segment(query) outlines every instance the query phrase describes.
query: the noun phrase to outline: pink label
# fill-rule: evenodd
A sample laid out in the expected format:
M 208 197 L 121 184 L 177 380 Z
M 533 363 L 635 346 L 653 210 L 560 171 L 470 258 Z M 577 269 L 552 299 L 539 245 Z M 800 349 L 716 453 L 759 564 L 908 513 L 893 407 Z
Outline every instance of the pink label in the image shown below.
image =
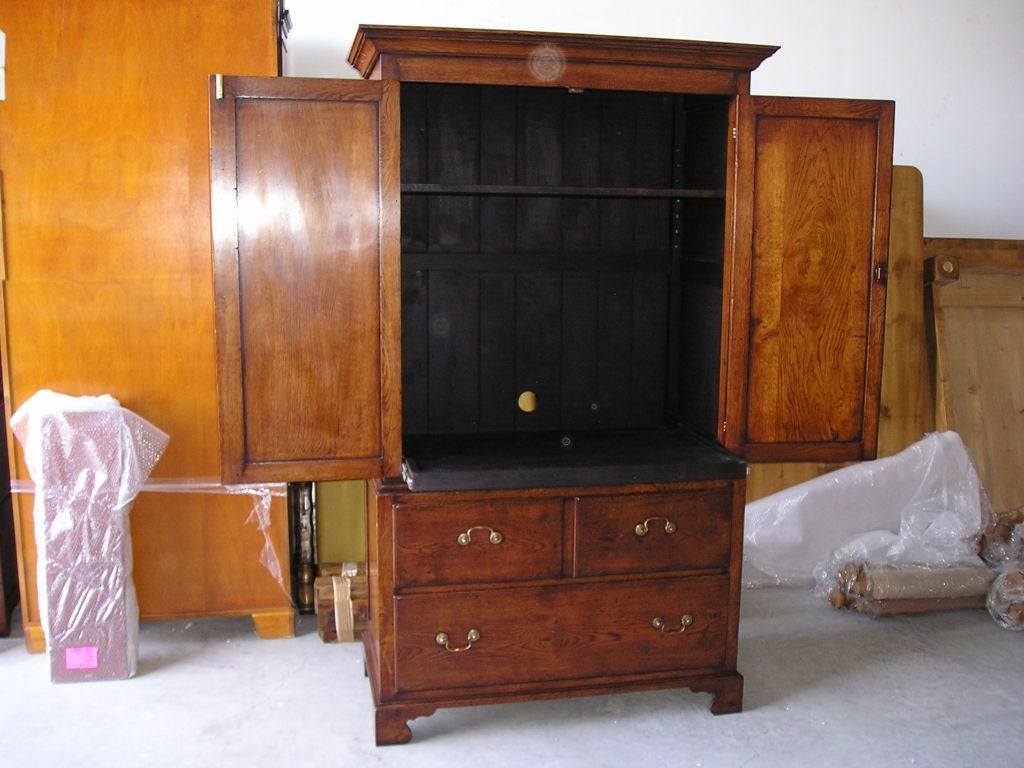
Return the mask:
M 98 656 L 98 648 L 94 646 L 89 646 L 85 647 L 79 647 L 67 648 L 65 652 L 65 667 L 69 670 L 76 670 L 95 669 L 99 667 Z

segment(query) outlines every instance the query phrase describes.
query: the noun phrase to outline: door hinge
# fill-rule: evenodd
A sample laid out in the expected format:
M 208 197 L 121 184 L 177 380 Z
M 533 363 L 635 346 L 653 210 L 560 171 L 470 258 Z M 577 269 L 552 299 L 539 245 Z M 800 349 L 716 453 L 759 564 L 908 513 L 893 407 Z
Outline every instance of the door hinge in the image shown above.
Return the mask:
M 738 136 L 737 127 L 733 126 L 731 130 L 732 130 L 732 138 L 736 140 Z
M 889 269 L 887 263 L 877 264 L 874 270 L 874 278 L 877 283 L 883 284 L 887 283 Z
M 223 100 L 224 96 L 224 91 L 223 74 L 215 74 L 215 97 L 217 101 Z

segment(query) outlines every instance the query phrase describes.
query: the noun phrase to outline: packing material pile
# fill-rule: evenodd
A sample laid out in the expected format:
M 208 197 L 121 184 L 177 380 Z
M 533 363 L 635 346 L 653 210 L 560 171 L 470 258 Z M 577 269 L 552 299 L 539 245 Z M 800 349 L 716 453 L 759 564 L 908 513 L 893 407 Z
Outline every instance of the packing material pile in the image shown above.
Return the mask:
M 965 445 L 955 432 L 932 433 L 895 456 L 850 466 L 747 505 L 744 580 L 749 585 L 813 583 L 816 593 L 838 609 L 848 608 L 873 616 L 968 607 L 988 607 L 998 625 L 1011 629 L 1024 629 L 1024 554 L 1020 545 L 1024 524 L 1006 528 L 1006 519 L 997 521 Z M 999 522 L 1007 531 L 998 535 Z

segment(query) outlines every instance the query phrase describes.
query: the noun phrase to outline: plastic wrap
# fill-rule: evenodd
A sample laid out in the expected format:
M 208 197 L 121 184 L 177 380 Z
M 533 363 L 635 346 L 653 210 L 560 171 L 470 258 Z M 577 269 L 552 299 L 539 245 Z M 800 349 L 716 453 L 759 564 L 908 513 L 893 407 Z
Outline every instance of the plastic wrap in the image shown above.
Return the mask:
M 277 582 L 286 595 L 291 599 L 291 595 L 285 585 L 285 579 L 281 566 L 281 561 L 274 547 L 271 532 L 271 503 L 274 491 L 270 486 L 249 485 L 225 486 L 226 491 L 231 494 L 242 494 L 251 496 L 254 500 L 252 510 L 245 524 L 254 523 L 260 532 L 264 540 L 264 546 L 260 553 L 259 561 Z M 281 490 L 277 495 L 283 495 L 285 491 Z
M 984 555 L 991 566 L 999 572 L 992 584 L 987 597 L 986 606 L 990 614 L 999 626 L 1016 631 L 1024 631 L 1024 507 L 1003 518 L 997 528 L 987 540 Z
M 1024 564 L 1014 568 L 1010 568 L 999 574 L 993 583 L 987 597 L 987 607 L 991 616 L 1001 627 L 1016 631 L 1024 631 Z
M 990 566 L 997 568 L 1007 563 L 1024 563 L 1024 508 L 1020 508 L 1011 512 L 1003 512 L 998 518 L 990 529 L 984 533 L 981 556 Z
M 122 406 L 112 396 L 72 397 L 42 390 L 25 402 L 11 418 L 12 429 L 23 447 L 26 464 L 35 485 L 33 513 L 38 554 L 37 574 L 41 616 L 51 665 L 51 679 L 57 682 L 127 678 L 135 674 L 138 655 L 138 609 L 132 574 L 132 557 L 128 514 L 135 497 L 168 444 L 168 435 Z
M 844 562 L 917 563 L 944 566 L 981 564 L 977 551 L 980 533 L 988 527 L 992 518 L 990 506 L 966 447 L 955 432 L 931 433 L 895 456 L 846 467 L 747 505 L 746 512 L 744 556 L 744 581 L 751 586 L 786 584 L 811 585 L 826 567 L 834 575 Z
M 287 485 L 283 483 L 247 484 L 225 485 L 212 478 L 163 478 L 156 482 L 148 482 L 143 485 L 142 492 L 194 494 L 222 494 L 250 496 L 253 506 L 244 524 L 255 524 L 265 543 L 259 554 L 259 562 L 276 581 L 284 594 L 291 600 L 291 592 L 281 565 L 282 560 L 274 544 L 272 529 L 272 498 L 277 497 L 286 497 Z
M 273 497 L 285 497 L 287 487 L 285 483 L 248 484 L 244 485 L 225 485 L 211 478 L 162 478 L 158 481 L 144 482 L 141 492 L 192 494 L 226 494 L 251 496 L 253 507 L 244 524 L 254 524 L 265 541 L 259 555 L 259 562 L 276 581 L 285 596 L 291 599 L 292 595 L 281 565 L 281 560 L 274 543 L 271 506 Z M 11 493 L 35 494 L 35 485 L 32 481 L 11 480 Z

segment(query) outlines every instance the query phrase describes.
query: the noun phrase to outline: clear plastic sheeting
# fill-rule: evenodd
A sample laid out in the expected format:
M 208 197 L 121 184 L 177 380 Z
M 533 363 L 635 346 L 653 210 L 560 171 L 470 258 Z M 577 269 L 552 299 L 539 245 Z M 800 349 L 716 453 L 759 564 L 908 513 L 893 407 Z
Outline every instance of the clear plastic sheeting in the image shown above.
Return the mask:
M 1006 629 L 1017 631 L 1024 631 L 1024 564 L 1020 564 L 1016 567 L 1009 568 L 997 576 L 988 594 L 986 604 L 990 614 L 997 624 Z
M 254 505 L 244 524 L 254 524 L 263 538 L 264 544 L 259 554 L 259 561 L 277 582 L 283 593 L 291 600 L 291 592 L 281 565 L 281 559 L 274 544 L 272 529 L 272 514 L 271 507 L 273 497 L 286 497 L 286 483 L 247 484 L 243 485 L 224 485 L 212 478 L 161 478 L 157 481 L 144 483 L 140 492 L 191 494 L 230 494 L 250 496 Z M 35 485 L 32 481 L 11 480 L 11 493 L 35 493 Z
M 136 496 L 168 444 L 168 435 L 124 407 L 112 396 L 74 397 L 43 390 L 30 397 L 14 414 L 10 424 L 24 451 L 26 465 L 36 487 L 33 510 L 38 557 L 37 573 L 40 610 L 54 682 L 127 678 L 135 674 L 138 654 L 138 609 L 132 574 L 132 556 L 128 514 Z
M 991 509 L 970 455 L 958 434 L 951 431 L 930 434 L 895 456 L 845 467 L 747 505 L 745 526 L 744 581 L 749 586 L 783 585 L 812 585 L 826 571 L 834 572 L 845 563 L 912 563 L 932 565 L 982 565 L 978 552 L 979 536 L 992 523 Z
M 981 556 L 992 568 L 999 568 L 1006 564 L 1024 564 L 1024 507 L 1009 513 L 1004 512 L 998 516 L 994 526 L 985 532 L 982 542 Z
M 226 491 L 231 494 L 242 494 L 251 496 L 254 500 L 252 510 L 245 524 L 254 523 L 260 532 L 264 540 L 264 546 L 260 552 L 259 561 L 273 578 L 277 581 L 283 592 L 291 599 L 291 595 L 286 586 L 280 560 L 274 547 L 271 532 L 271 502 L 273 491 L 267 486 L 240 485 L 242 486 L 225 486 Z M 283 489 L 277 495 L 283 495 Z
M 147 482 L 142 488 L 143 492 L 224 494 L 249 496 L 252 500 L 253 506 L 244 524 L 254 524 L 263 538 L 264 545 L 259 554 L 259 562 L 276 581 L 284 594 L 291 600 L 292 596 L 281 563 L 282 559 L 275 548 L 272 532 L 272 512 L 271 507 L 273 497 L 286 497 L 287 485 L 283 483 L 224 485 L 214 479 L 184 478 L 182 479 L 162 479 L 158 482 Z

